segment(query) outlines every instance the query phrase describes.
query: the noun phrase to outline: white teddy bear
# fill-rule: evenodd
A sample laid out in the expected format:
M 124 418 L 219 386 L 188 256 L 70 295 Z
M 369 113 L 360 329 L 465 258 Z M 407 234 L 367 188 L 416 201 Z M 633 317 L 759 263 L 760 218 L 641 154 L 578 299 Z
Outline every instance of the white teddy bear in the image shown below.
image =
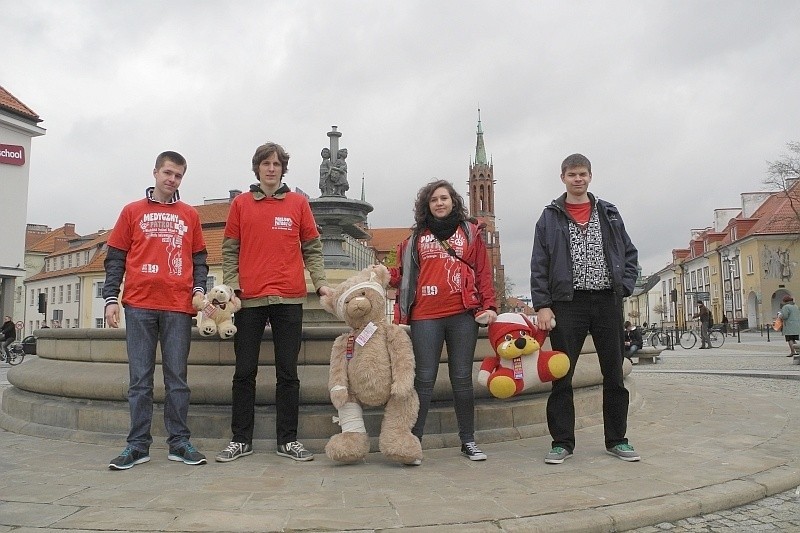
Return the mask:
M 232 315 L 241 308 L 241 301 L 235 294 L 232 288 L 226 285 L 216 285 L 199 301 L 199 294 L 195 297 L 198 301 L 194 302 L 198 309 L 197 322 L 199 333 L 203 336 L 211 336 L 218 332 L 222 339 L 232 338 L 237 330 L 232 319 Z

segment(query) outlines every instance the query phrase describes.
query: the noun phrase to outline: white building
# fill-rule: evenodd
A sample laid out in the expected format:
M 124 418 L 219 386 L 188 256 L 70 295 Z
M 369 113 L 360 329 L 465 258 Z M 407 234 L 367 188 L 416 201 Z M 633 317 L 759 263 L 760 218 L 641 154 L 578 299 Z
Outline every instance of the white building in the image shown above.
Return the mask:
M 0 316 L 9 315 L 17 322 L 23 320 L 23 308 L 15 305 L 17 300 L 23 301 L 22 282 L 26 274 L 25 261 L 25 243 L 29 178 L 32 138 L 46 134 L 45 130 L 37 125 L 41 120 L 37 114 L 0 85 L 0 188 L 3 198 L 0 214 L 0 226 L 3 230 L 3 242 L 0 248 Z

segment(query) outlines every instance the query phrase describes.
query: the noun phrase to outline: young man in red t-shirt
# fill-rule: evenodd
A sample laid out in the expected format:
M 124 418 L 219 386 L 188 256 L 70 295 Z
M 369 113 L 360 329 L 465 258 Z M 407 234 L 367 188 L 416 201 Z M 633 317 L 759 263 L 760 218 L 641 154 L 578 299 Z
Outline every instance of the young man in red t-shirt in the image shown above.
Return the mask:
M 575 411 L 573 398 L 572 377 L 587 334 L 591 334 L 596 349 L 603 380 L 603 410 L 605 446 L 607 453 L 626 461 L 637 461 L 641 458 L 626 438 L 629 395 L 623 380 L 622 332 L 623 328 L 622 298 L 632 293 L 638 274 L 638 252 L 631 242 L 617 207 L 587 192 L 592 179 L 591 162 L 582 154 L 572 154 L 561 163 L 561 176 L 566 192 L 546 206 L 536 225 L 531 262 L 531 284 L 532 306 L 536 310 L 538 327 L 549 331 L 553 350 L 566 352 L 571 364 L 567 375 L 554 381 L 547 405 L 547 420 L 553 446 L 544 458 L 546 464 L 559 464 L 572 455 L 575 447 Z
M 111 470 L 124 470 L 150 460 L 149 448 L 152 443 L 151 427 L 153 410 L 153 376 L 155 368 L 156 346 L 160 341 L 165 390 L 164 421 L 168 433 L 169 459 L 192 465 L 205 464 L 207 459 L 192 446 L 187 421 L 190 391 L 187 381 L 187 369 L 193 315 L 202 305 L 208 270 L 206 262 L 207 254 L 199 217 L 195 209 L 179 200 L 178 188 L 187 168 L 186 160 L 178 152 L 166 151 L 157 157 L 154 171 L 155 186 L 147 189 L 145 198 L 126 205 L 109 237 L 105 264 L 106 276 L 102 294 L 105 300 L 105 321 L 111 328 L 120 326 L 119 294 L 124 275 L 125 283 L 122 303 L 125 308 L 126 337 L 130 379 L 128 393 L 131 425 L 125 450 L 108 464 Z
M 236 364 L 232 388 L 232 438 L 228 446 L 215 456 L 218 462 L 228 462 L 253 453 L 252 445 L 254 425 L 256 379 L 261 342 L 266 325 L 271 324 L 274 345 L 276 374 L 276 426 L 277 454 L 298 461 L 310 461 L 314 457 L 297 439 L 300 382 L 296 370 L 302 335 L 302 305 L 307 296 L 304 268 L 308 270 L 317 294 L 333 294 L 326 281 L 322 244 L 310 206 L 305 196 L 293 192 L 281 181 L 287 171 L 289 156 L 280 144 L 266 143 L 257 149 L 252 160 L 252 169 L 259 182 L 250 186 L 250 192 L 238 196 L 232 201 L 225 229 L 222 247 L 224 284 L 231 286 L 242 301 L 242 308 L 236 314 L 237 333 L 234 338 Z

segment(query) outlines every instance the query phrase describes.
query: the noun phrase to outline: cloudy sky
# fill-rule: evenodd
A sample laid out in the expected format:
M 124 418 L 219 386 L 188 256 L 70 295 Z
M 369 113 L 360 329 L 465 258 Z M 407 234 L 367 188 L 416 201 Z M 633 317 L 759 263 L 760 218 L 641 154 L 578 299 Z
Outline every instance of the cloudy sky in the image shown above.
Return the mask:
M 167 148 L 184 153 L 190 165 L 181 189 L 183 199 L 196 205 L 254 181 L 249 161 L 256 146 L 270 139 L 283 144 L 292 156 L 285 181 L 318 197 L 319 150 L 329 144 L 326 134 L 334 124 L 342 131 L 341 146 L 348 148 L 350 195 L 358 197 L 364 175 L 367 199 L 376 208 L 369 221 L 374 228 L 410 226 L 415 192 L 432 178 L 450 179 L 465 196 L 469 163 L 475 152 L 477 109 L 480 105 L 487 151 L 494 160 L 496 204 L 505 267 L 519 295 L 526 293 L 533 226 L 544 205 L 564 190 L 558 176 L 561 159 L 573 152 L 585 153 L 593 162 L 592 192 L 619 205 L 646 274 L 669 263 L 671 249 L 687 246 L 691 229 L 710 226 L 714 208 L 740 206 L 739 192 L 761 190 L 767 162 L 786 153 L 786 141 L 800 140 L 800 70 L 794 67 L 800 47 L 800 1 L 745 1 L 513 2 L 428 0 L 380 1 L 196 1 L 144 2 L 0 0 L 0 84 L 39 114 L 48 134 L 33 141 L 27 222 L 57 227 L 72 221 L 81 235 L 112 226 L 122 205 L 140 197 L 151 182 L 154 156 Z

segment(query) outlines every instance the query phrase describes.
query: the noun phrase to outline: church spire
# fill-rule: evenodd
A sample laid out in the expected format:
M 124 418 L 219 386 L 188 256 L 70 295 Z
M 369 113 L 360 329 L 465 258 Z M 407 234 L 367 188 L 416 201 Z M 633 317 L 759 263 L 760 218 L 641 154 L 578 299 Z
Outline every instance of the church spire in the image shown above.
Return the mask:
M 483 136 L 483 132 L 482 127 L 480 116 L 480 108 L 478 108 L 477 140 L 476 144 L 475 165 L 487 165 L 487 159 Z

